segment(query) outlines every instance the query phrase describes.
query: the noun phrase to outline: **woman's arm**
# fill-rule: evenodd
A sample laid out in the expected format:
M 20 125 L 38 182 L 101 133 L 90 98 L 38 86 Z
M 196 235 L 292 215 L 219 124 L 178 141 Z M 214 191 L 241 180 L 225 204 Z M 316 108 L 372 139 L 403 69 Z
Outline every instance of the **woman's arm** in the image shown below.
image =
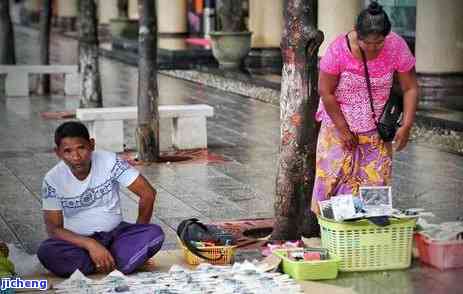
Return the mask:
M 336 88 L 338 84 L 339 77 L 335 75 L 328 74 L 320 70 L 318 86 L 319 90 L 319 94 L 323 102 L 324 107 L 327 113 L 330 117 L 336 127 L 339 131 L 341 135 L 342 140 L 346 148 L 352 150 L 358 143 L 357 138 L 352 134 L 336 99 L 335 92 Z
M 407 72 L 398 72 L 398 77 L 403 94 L 404 112 L 402 126 L 398 130 L 394 139 L 395 142 L 394 147 L 396 151 L 402 150 L 407 144 L 409 137 L 411 128 L 414 123 L 418 100 L 418 95 L 419 91 L 417 82 L 416 77 L 415 70 L 414 68 Z

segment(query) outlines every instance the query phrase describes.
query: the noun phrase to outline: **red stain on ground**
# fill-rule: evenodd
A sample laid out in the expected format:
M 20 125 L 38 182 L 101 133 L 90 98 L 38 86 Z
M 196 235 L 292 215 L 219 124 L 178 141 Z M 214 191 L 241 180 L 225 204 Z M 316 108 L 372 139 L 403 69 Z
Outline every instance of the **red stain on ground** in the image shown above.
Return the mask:
M 242 219 L 240 220 L 236 220 L 222 221 L 211 223 L 216 225 L 226 231 L 230 232 L 237 241 L 237 245 L 240 247 L 244 247 L 248 249 L 256 248 L 260 248 L 268 242 L 263 238 L 259 237 L 257 238 L 244 235 L 248 231 L 261 229 L 268 228 L 272 228 L 274 223 L 274 219 Z
M 194 149 L 192 150 L 180 150 L 164 152 L 161 152 L 159 161 L 155 163 L 160 164 L 192 164 L 223 163 L 227 161 L 220 155 L 211 152 L 206 149 Z M 149 165 L 154 163 L 146 162 L 136 159 L 136 152 L 127 151 L 120 154 L 120 157 L 126 160 L 133 165 Z
M 53 112 L 41 112 L 40 114 L 41 118 L 48 120 L 52 120 L 69 119 L 74 119 L 75 117 L 75 111 L 57 111 Z

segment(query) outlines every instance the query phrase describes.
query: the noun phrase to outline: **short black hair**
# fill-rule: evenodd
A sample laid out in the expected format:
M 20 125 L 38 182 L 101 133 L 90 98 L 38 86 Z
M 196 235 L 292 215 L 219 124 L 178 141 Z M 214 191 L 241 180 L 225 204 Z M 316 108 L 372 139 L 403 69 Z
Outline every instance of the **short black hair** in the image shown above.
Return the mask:
M 381 35 L 385 37 L 390 33 L 391 29 L 391 23 L 387 14 L 383 9 L 384 8 L 375 1 L 372 1 L 367 8 L 361 11 L 357 18 L 355 29 L 358 35 L 359 39 L 363 39 L 372 34 L 376 34 Z
M 90 141 L 90 137 L 89 132 L 87 128 L 83 123 L 76 121 L 67 121 L 69 122 L 62 123 L 55 131 L 55 143 L 58 148 L 60 144 L 62 139 L 68 137 L 77 137 L 85 139 L 89 141 Z

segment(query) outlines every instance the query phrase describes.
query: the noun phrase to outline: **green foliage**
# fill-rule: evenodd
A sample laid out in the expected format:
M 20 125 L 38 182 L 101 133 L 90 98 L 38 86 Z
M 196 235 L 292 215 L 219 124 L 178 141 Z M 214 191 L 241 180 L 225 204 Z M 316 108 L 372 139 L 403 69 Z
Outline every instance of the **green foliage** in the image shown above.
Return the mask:
M 13 276 L 15 273 L 15 268 L 13 263 L 6 257 L 2 257 L 4 256 L 0 257 L 0 278 L 5 278 Z

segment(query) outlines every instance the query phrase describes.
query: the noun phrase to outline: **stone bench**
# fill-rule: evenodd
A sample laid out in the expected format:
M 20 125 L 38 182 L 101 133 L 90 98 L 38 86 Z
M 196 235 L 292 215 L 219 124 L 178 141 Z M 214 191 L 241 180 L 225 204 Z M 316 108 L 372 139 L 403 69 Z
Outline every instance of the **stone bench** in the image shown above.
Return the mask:
M 29 74 L 64 74 L 65 76 L 64 91 L 65 95 L 80 95 L 80 82 L 77 65 L 0 65 L 0 75 L 6 75 L 5 88 L 5 92 L 6 96 L 29 96 Z
M 200 148 L 207 148 L 207 140 L 206 117 L 213 117 L 213 109 L 210 105 L 198 104 L 194 105 L 160 105 L 158 108 L 160 119 L 160 151 L 168 150 L 172 146 L 180 150 L 184 150 Z M 80 108 L 76 110 L 76 118 L 87 124 L 90 133 L 96 142 L 97 148 L 118 152 L 123 151 L 123 144 L 124 140 L 123 129 L 123 120 L 137 120 L 137 106 L 129 107 L 91 108 Z

